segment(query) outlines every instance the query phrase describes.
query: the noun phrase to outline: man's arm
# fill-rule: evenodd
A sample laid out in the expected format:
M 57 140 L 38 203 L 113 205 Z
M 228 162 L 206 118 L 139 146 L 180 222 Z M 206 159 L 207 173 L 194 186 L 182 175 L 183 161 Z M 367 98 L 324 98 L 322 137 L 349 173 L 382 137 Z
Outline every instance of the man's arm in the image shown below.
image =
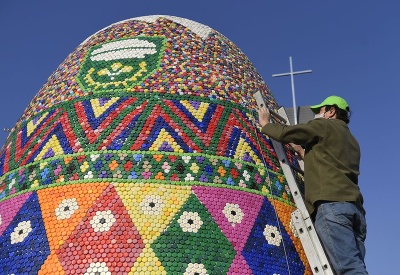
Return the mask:
M 326 120 L 312 120 L 305 124 L 289 125 L 270 123 L 270 119 L 271 115 L 267 108 L 263 107 L 258 110 L 259 118 L 259 123 L 262 128 L 261 132 L 278 141 L 278 142 L 287 143 L 301 144 L 301 145 L 310 143 L 317 138 L 321 138 L 324 131 Z M 302 153 L 300 148 L 298 154 Z

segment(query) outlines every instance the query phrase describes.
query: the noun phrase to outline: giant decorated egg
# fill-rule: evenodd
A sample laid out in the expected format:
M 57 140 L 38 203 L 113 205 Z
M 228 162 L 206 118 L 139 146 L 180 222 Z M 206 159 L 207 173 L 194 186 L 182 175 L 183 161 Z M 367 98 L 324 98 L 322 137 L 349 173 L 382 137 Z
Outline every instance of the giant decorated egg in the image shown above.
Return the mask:
M 113 24 L 95 33 L 78 46 L 58 67 L 32 100 L 12 130 L 0 152 L 0 274 L 182 274 L 186 275 L 245 274 L 312 274 L 300 242 L 292 230 L 289 214 L 296 208 L 269 138 L 260 133 L 253 94 L 260 90 L 271 108 L 276 109 L 277 104 L 267 86 L 243 52 L 223 35 L 207 26 L 187 19 L 170 16 L 155 15 L 134 18 Z

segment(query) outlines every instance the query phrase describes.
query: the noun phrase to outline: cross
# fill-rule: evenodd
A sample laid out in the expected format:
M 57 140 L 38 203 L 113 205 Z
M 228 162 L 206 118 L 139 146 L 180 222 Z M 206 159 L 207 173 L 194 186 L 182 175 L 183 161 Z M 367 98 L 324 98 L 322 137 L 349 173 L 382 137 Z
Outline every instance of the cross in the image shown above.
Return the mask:
M 310 73 L 312 72 L 311 70 L 307 70 L 301 71 L 293 72 L 292 59 L 291 55 L 289 58 L 290 66 L 290 72 L 288 73 L 277 74 L 273 74 L 272 77 L 288 76 L 289 75 L 291 76 L 291 80 L 292 96 L 293 103 L 294 119 L 294 123 L 296 126 L 297 122 L 297 111 L 295 98 L 294 79 L 293 75 L 298 74 Z

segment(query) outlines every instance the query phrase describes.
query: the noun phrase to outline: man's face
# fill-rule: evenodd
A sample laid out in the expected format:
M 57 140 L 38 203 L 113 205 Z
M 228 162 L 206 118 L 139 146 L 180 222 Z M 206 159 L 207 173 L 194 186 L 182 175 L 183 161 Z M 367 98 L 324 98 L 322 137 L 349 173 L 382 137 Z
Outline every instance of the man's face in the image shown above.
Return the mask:
M 327 110 L 326 106 L 322 106 L 318 114 L 322 116 L 320 117 L 323 118 L 328 119 L 334 117 L 335 113 L 335 109 L 333 108 L 329 108 L 331 109 Z

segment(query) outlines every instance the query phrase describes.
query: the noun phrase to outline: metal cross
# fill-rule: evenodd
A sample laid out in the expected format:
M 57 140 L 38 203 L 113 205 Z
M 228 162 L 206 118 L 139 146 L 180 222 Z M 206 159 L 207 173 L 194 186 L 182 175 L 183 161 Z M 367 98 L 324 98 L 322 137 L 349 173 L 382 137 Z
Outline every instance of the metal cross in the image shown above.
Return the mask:
M 291 76 L 291 80 L 292 96 L 293 103 L 294 119 L 294 123 L 296 126 L 297 122 L 297 112 L 295 96 L 294 81 L 294 75 L 297 74 L 311 73 L 312 72 L 311 70 L 307 70 L 301 71 L 293 72 L 292 59 L 291 55 L 289 58 L 290 66 L 290 72 L 288 73 L 277 74 L 273 74 L 272 77 L 288 76 L 289 75 Z

